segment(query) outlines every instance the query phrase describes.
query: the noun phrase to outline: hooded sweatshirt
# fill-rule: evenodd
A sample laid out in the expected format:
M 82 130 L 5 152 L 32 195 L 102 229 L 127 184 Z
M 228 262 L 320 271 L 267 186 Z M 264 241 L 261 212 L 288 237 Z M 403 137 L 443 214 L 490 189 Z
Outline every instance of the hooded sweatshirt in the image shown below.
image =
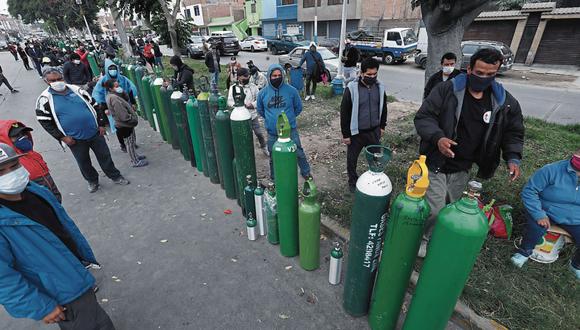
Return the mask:
M 131 103 L 134 103 L 136 97 L 138 97 L 137 87 L 126 77 L 122 75 L 119 69 L 115 63 L 111 59 L 106 59 L 104 69 L 105 67 L 105 75 L 100 78 L 93 91 L 92 96 L 95 101 L 99 104 L 106 104 L 106 100 L 107 90 L 101 85 L 105 82 L 111 79 L 115 79 L 118 81 L 119 85 L 129 96 Z M 116 77 L 111 77 L 109 66 L 115 66 L 118 71 Z
M 279 114 L 284 112 L 287 116 L 292 129 L 296 129 L 296 117 L 303 111 L 302 103 L 298 91 L 293 87 L 285 83 L 285 72 L 281 65 L 277 64 L 272 64 L 269 68 L 267 74 L 268 85 L 258 93 L 257 102 L 257 111 L 259 115 L 265 118 L 265 126 L 268 134 L 277 136 L 276 125 Z M 283 79 L 281 85 L 277 88 L 271 85 L 270 78 L 273 70 L 281 70 Z
M 21 164 L 30 173 L 29 180 L 35 180 L 49 174 L 49 169 L 46 163 L 40 154 L 33 150 L 31 150 L 24 156 L 19 159 Z M 15 120 L 0 120 L 0 142 L 9 145 L 15 150 L 17 154 L 23 154 L 24 152 L 15 147 L 9 135 L 10 130 L 14 124 L 18 124 L 21 126 L 25 126 L 25 125 Z M 27 132 L 28 137 L 32 143 L 33 142 L 31 132 Z

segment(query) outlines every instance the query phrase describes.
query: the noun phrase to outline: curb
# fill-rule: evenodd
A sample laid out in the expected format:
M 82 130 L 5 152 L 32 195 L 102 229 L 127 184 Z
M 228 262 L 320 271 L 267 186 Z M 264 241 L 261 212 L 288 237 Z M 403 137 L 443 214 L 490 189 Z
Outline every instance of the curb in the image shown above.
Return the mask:
M 480 316 L 462 301 L 458 300 L 454 308 L 454 313 L 451 318 L 456 324 L 466 329 L 497 330 L 507 330 L 508 328 L 493 320 Z M 331 233 L 340 239 L 344 243 L 348 243 L 350 236 L 350 231 L 341 225 L 336 221 L 323 214 L 321 216 L 321 224 L 324 230 Z M 410 280 L 412 287 L 416 286 L 419 277 L 419 273 L 413 270 Z M 411 294 L 408 291 L 407 294 Z

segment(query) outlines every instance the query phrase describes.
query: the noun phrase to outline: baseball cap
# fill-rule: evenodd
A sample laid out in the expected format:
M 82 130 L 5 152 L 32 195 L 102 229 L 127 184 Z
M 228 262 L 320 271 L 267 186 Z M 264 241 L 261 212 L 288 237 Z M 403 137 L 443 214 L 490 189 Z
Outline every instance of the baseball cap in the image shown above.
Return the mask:
M 19 158 L 25 155 L 26 154 L 17 154 L 13 148 L 6 144 L 2 143 L 0 143 L 0 165 L 10 162 Z
M 23 133 L 33 131 L 33 129 L 22 124 L 18 123 L 13 123 L 9 131 L 9 137 L 16 137 L 22 134 Z

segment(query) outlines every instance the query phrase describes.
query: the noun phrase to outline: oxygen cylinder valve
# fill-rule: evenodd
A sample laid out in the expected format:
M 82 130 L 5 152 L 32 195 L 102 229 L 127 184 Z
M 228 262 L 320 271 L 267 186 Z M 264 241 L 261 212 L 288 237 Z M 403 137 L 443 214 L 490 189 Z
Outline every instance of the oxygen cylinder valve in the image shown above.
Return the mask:
M 366 158 L 369 165 L 369 169 L 373 172 L 383 172 L 386 167 L 387 162 L 392 158 L 392 152 L 387 148 L 383 146 L 379 145 L 371 145 L 366 148 L 365 151 Z
M 479 197 L 480 197 L 480 193 L 482 189 L 482 184 L 477 181 L 473 180 L 468 182 L 468 191 L 463 193 L 468 197 L 471 199 L 475 199 Z
M 429 185 L 428 173 L 428 169 L 426 165 L 426 156 L 421 155 L 418 160 L 415 160 L 411 166 L 408 171 L 407 177 L 406 194 L 411 197 L 420 198 L 424 196 L 426 192 Z

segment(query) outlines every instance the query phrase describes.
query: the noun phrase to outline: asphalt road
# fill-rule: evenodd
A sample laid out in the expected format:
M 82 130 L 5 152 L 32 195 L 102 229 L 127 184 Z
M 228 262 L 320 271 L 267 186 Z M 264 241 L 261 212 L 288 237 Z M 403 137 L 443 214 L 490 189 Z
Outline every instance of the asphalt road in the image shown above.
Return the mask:
M 528 83 L 519 83 L 509 79 L 498 78 L 509 92 L 519 101 L 524 115 L 542 119 L 552 122 L 564 124 L 575 124 L 580 123 L 580 112 L 577 105 L 580 104 L 580 88 L 559 88 L 539 86 Z M 379 72 L 379 78 L 385 85 L 389 94 L 394 95 L 397 99 L 406 101 L 421 102 L 422 98 L 424 82 L 424 71 L 415 65 L 411 58 L 406 64 L 394 65 L 381 65 Z M 245 66 L 247 61 L 251 59 L 262 71 L 266 71 L 270 63 L 278 63 L 277 56 L 272 55 L 268 52 L 239 52 L 238 57 L 240 62 Z M 229 56 L 223 56 L 221 64 L 229 62 Z

